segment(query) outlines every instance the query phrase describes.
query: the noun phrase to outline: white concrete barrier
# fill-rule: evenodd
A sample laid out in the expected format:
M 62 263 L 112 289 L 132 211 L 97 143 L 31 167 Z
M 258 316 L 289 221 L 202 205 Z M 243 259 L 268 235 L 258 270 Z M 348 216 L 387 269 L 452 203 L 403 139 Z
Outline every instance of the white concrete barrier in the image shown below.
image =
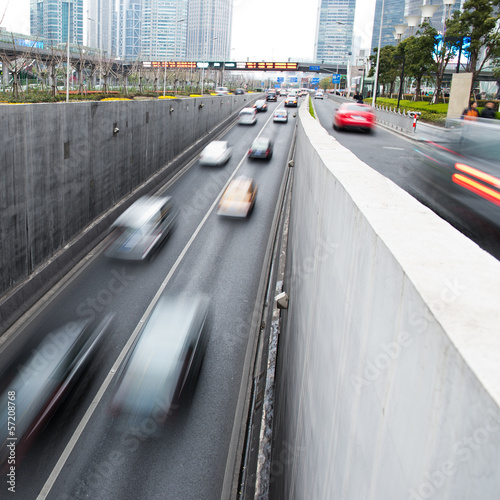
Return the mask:
M 285 287 L 291 301 L 284 318 L 285 328 L 280 335 L 272 477 L 272 498 L 330 500 L 418 500 L 422 499 L 485 500 L 500 498 L 500 336 L 498 314 L 500 303 L 500 263 L 383 176 L 379 175 L 336 142 L 302 106 L 300 110 Z

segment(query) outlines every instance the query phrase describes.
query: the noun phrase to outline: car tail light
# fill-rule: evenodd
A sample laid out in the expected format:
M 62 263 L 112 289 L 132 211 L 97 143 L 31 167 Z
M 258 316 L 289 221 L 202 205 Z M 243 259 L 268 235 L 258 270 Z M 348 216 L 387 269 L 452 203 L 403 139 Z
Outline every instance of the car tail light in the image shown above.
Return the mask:
M 500 206 L 500 192 L 493 188 L 500 188 L 500 179 L 477 169 L 461 163 L 456 163 L 455 168 L 461 172 L 468 174 L 469 176 L 458 173 L 454 173 L 452 176 L 452 181 L 457 184 L 493 203 Z M 493 187 L 488 186 L 482 183 L 486 183 L 491 184 Z

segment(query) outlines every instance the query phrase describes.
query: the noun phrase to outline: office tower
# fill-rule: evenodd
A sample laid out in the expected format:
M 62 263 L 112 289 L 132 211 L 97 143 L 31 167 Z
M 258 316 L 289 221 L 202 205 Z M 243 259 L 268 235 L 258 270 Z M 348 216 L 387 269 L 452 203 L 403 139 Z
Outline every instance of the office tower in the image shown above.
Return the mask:
M 353 29 L 355 9 L 355 0 L 320 0 L 318 7 L 314 59 L 321 62 L 346 65 L 352 52 L 353 36 Z
M 48 44 L 53 44 L 66 43 L 68 39 L 68 20 L 69 22 L 69 39 L 71 44 L 83 44 L 83 0 L 30 0 L 30 35 L 38 37 Z
M 100 49 L 107 57 L 112 57 L 116 54 L 115 4 L 115 0 L 88 0 L 87 23 L 87 40 L 86 44 L 91 47 Z
M 118 0 L 117 55 L 128 62 L 138 59 L 146 61 L 165 61 L 185 59 L 186 55 L 188 12 L 188 0 L 173 0 L 169 1 L 159 0 Z
M 232 6 L 233 0 L 189 0 L 188 14 L 187 57 L 190 60 L 197 60 L 226 61 L 230 59 L 231 28 L 232 22 Z

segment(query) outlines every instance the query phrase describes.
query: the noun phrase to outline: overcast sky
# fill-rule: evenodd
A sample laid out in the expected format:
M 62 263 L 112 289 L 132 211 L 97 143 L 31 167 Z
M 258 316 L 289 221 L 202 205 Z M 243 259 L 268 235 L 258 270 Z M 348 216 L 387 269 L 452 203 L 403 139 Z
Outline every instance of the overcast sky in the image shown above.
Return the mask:
M 313 60 L 318 0 L 287 0 L 283 3 L 278 3 L 267 0 L 233 0 L 234 11 L 232 31 L 231 60 L 242 61 L 246 60 L 255 61 L 263 60 L 286 61 L 290 56 L 292 61 L 299 59 Z M 29 34 L 29 0 L 0 0 L 0 25 L 10 31 Z M 371 35 L 371 25 L 375 0 L 358 0 L 355 25 L 355 34 L 363 39 L 362 45 L 368 47 Z

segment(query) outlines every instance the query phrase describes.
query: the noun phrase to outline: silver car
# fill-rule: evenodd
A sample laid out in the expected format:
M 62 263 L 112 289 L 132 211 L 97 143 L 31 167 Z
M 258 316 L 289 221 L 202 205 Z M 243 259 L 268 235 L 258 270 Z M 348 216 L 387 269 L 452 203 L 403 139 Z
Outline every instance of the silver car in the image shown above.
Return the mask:
M 128 421 L 153 416 L 160 411 L 166 414 L 177 405 L 182 394 L 189 390 L 194 389 L 201 367 L 207 342 L 207 334 L 204 327 L 208 313 L 209 301 L 205 296 L 188 297 L 183 295 L 172 297 L 164 296 L 160 298 L 142 329 L 119 371 L 117 385 L 111 404 L 113 414 L 126 416 Z
M 218 166 L 223 165 L 227 163 L 231 157 L 232 152 L 232 148 L 228 145 L 227 141 L 213 141 L 205 147 L 200 156 L 199 160 L 201 165 L 214 166 Z
M 154 250 L 158 248 L 175 226 L 178 215 L 178 210 L 171 197 L 147 196 L 139 199 L 130 207 L 113 223 L 111 239 L 105 253 L 107 257 L 130 260 L 144 260 L 151 256 Z

